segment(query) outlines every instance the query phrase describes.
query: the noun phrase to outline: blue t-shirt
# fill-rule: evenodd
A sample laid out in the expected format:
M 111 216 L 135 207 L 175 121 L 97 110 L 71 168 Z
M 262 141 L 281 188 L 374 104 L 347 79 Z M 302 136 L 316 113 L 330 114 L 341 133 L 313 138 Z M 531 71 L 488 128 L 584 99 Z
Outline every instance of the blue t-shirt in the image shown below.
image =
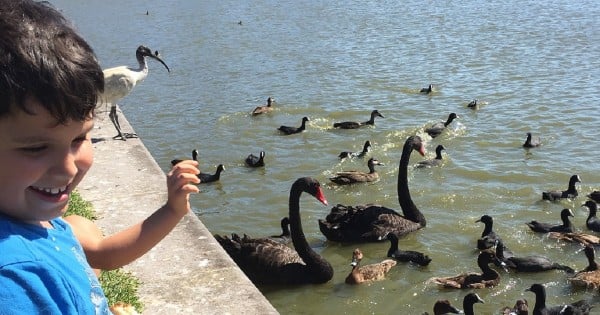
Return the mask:
M 107 305 L 107 301 L 97 278 L 87 261 L 81 246 L 75 237 L 70 227 L 63 219 L 59 218 L 49 221 L 54 228 L 47 228 L 24 223 L 0 214 L 0 314 L 111 314 Z

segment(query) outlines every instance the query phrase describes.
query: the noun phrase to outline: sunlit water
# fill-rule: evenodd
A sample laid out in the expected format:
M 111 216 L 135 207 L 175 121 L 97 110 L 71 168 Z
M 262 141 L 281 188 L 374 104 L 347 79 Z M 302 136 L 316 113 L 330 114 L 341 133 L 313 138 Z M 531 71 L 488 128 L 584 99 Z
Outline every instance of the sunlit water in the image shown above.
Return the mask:
M 409 169 L 409 183 L 413 199 L 427 217 L 428 227 L 400 240 L 400 247 L 427 252 L 434 260 L 426 269 L 399 263 L 382 282 L 359 286 L 344 285 L 353 248 L 357 245 L 328 242 L 318 229 L 317 219 L 326 217 L 329 209 L 306 195 L 301 202 L 303 225 L 310 243 L 335 269 L 335 277 L 327 284 L 282 288 L 260 288 L 281 314 L 419 314 L 430 311 L 436 299 L 447 298 L 460 308 L 466 291 L 440 289 L 426 281 L 433 276 L 450 276 L 465 271 L 477 271 L 475 242 L 484 226 L 474 221 L 484 214 L 492 215 L 505 244 L 517 254 L 542 254 L 579 270 L 587 265 L 579 246 L 560 243 L 529 231 L 524 223 L 533 219 L 558 223 L 561 208 L 573 208 L 575 227 L 585 232 L 586 209 L 581 207 L 587 193 L 600 188 L 600 165 L 598 161 L 600 58 L 600 4 L 595 1 L 504 1 L 495 4 L 477 1 L 151 1 L 105 1 L 87 2 L 62 0 L 53 2 L 69 16 L 95 49 L 102 66 L 135 65 L 134 52 L 139 43 L 159 51 L 172 71 L 169 75 L 159 63 L 150 61 L 150 76 L 119 104 L 146 146 L 166 172 L 172 158 L 189 156 L 193 148 L 199 149 L 201 169 L 212 173 L 221 162 L 226 168 L 219 183 L 203 185 L 201 194 L 191 197 L 195 212 L 213 233 L 226 234 L 234 232 L 257 236 L 277 234 L 280 218 L 286 215 L 289 186 L 298 177 L 311 176 L 321 181 L 330 204 L 353 204 L 373 202 L 399 209 L 396 193 L 397 169 L 403 143 L 408 136 L 416 134 L 426 139 L 427 157 L 432 159 L 437 143 L 446 146 L 443 167 L 432 169 Z M 479 314 L 491 314 L 523 297 L 534 303 L 533 293 L 523 291 L 536 281 L 548 286 L 548 305 L 592 297 L 598 294 L 572 289 L 563 272 L 553 271 L 534 274 L 503 274 L 500 286 L 476 291 L 487 303 L 474 307 Z M 339 161 L 336 154 L 345 150 L 359 151 L 366 140 L 373 142 L 371 155 L 387 165 L 379 168 L 380 182 L 341 188 L 330 185 L 328 177 L 339 170 L 366 169 L 366 160 Z M 554 203 L 540 201 L 543 189 L 565 189 L 572 173 L 581 175 L 580 198 Z M 386 117 L 377 119 L 374 127 L 357 130 L 332 130 L 333 122 L 349 120 L 365 121 L 374 108 Z M 451 111 L 460 116 L 440 138 L 432 139 L 422 131 L 432 123 L 445 119 Z M 385 259 L 388 243 L 360 244 L 365 254 L 364 264 Z M 311 119 L 305 133 L 284 137 L 275 130 L 281 125 L 299 125 L 303 115 Z M 251 170 L 243 165 L 246 155 L 266 150 L 266 167 Z M 276 99 L 274 113 L 253 118 L 248 113 L 270 96 Z M 527 151 L 521 148 L 527 131 L 542 137 L 543 146 Z M 465 107 L 472 98 L 481 100 L 478 112 Z M 432 82 L 435 92 L 428 96 L 417 92 Z M 413 154 L 411 166 L 424 158 Z

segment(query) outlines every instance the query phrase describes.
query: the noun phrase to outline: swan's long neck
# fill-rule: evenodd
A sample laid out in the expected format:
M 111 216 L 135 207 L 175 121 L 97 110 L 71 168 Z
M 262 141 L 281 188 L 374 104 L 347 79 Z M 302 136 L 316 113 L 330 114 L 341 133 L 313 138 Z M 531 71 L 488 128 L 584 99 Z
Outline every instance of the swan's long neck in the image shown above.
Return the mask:
M 333 270 L 330 264 L 318 254 L 312 250 L 307 241 L 302 228 L 299 203 L 302 192 L 302 184 L 297 181 L 292 186 L 289 199 L 289 218 L 292 241 L 295 249 L 309 269 L 310 275 L 316 279 L 326 279 L 322 282 L 328 281 L 333 276 Z
M 413 149 L 411 141 L 406 141 L 399 164 L 399 171 L 397 187 L 399 203 L 401 207 L 404 217 L 414 222 L 420 223 L 423 227 L 426 226 L 426 219 L 413 202 L 410 193 L 408 186 L 407 170 L 411 153 Z

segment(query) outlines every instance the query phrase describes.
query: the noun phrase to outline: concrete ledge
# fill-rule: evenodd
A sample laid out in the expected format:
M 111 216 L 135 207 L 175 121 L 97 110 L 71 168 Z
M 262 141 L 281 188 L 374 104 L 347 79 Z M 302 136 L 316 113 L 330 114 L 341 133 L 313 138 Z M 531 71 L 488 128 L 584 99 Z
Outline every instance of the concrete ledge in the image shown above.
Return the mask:
M 142 281 L 139 293 L 145 307 L 144 314 L 279 314 L 220 246 L 196 215 L 189 213 L 170 234 L 148 253 L 124 268 L 132 273 Z M 94 143 L 94 163 L 88 174 L 77 189 L 84 199 L 92 203 L 99 217 L 97 223 L 105 234 L 111 234 L 128 226 L 143 220 L 166 202 L 166 179 L 165 175 L 140 139 L 113 140 L 116 131 L 106 113 L 98 113 L 92 135 Z M 119 112 L 119 119 L 123 130 L 129 132 L 133 130 L 124 116 Z

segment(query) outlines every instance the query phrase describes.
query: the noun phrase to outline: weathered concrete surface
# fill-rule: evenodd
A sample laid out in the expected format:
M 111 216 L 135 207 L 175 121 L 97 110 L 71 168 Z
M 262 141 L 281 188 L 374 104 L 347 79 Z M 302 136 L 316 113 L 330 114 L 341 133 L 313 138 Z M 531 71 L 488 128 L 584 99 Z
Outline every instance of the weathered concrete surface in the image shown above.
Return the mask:
M 143 314 L 277 314 L 277 312 L 261 293 L 243 273 L 220 246 L 196 215 L 189 213 L 167 237 L 145 255 L 124 268 L 132 273 L 142 281 L 139 293 L 145 306 Z M 92 134 L 95 158 L 94 164 L 86 177 L 77 189 L 84 199 L 91 202 L 99 217 L 97 223 L 106 236 L 144 219 L 166 202 L 166 179 L 165 175 L 140 139 L 113 140 L 116 131 L 106 113 L 99 113 Z M 124 116 L 119 113 L 120 123 L 124 131 L 129 132 L 133 130 Z

